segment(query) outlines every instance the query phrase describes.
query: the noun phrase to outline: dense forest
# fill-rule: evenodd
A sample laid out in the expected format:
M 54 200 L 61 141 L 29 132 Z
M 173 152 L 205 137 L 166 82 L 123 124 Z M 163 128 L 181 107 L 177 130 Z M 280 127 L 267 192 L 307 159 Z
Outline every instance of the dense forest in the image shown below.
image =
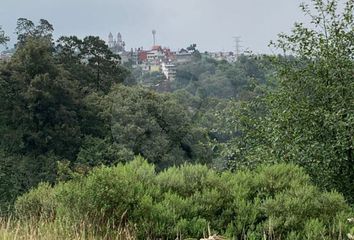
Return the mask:
M 178 65 L 176 78 L 165 92 L 142 85 L 141 81 L 157 83 L 163 77 L 158 74 L 144 74 L 128 65 L 121 64 L 120 56 L 113 53 L 100 37 L 88 36 L 82 39 L 75 36 L 64 36 L 54 40 L 53 35 L 54 27 L 43 18 L 38 24 L 26 18 L 18 19 L 16 28 L 17 40 L 13 56 L 0 64 L 0 239 L 54 239 L 182 239 L 206 237 L 213 234 L 233 239 L 350 239 L 351 226 L 347 219 L 354 216 L 354 82 L 354 1 L 347 0 L 343 8 L 338 1 L 313 0 L 311 6 L 302 5 L 303 12 L 312 18 L 311 27 L 297 22 L 290 34 L 279 34 L 279 39 L 269 44 L 284 54 L 274 55 L 243 54 L 233 63 L 211 59 L 196 50 L 191 63 Z M 0 44 L 4 45 L 10 40 L 0 28 Z

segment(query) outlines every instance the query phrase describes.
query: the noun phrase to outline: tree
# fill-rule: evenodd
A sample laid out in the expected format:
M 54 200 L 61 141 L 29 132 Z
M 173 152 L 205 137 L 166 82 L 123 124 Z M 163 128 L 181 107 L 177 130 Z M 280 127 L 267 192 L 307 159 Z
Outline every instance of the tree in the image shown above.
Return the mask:
M 70 80 L 67 72 L 57 67 L 54 63 L 49 42 L 45 39 L 30 39 L 18 49 L 10 61 L 0 72 L 0 84 L 2 87 L 0 96 L 3 104 L 0 108 L 2 119 L 1 119 L 5 126 L 4 131 L 9 134 L 14 131 L 16 142 L 21 142 L 21 144 L 14 144 L 21 151 L 28 153 L 43 154 L 49 151 L 53 151 L 57 154 L 70 158 L 74 156 L 80 141 L 80 132 L 78 111 L 80 108 L 81 103 L 75 82 Z M 8 146 L 12 142 L 7 140 L 2 142 Z M 8 135 L 3 133 L 3 137 Z
M 128 71 L 120 65 L 120 56 L 112 52 L 105 43 L 105 42 L 98 37 L 92 36 L 86 37 L 82 40 L 73 35 L 69 37 L 62 37 L 58 40 L 58 44 L 56 47 L 58 54 L 57 58 L 60 64 L 64 64 L 67 69 L 78 79 L 79 79 L 84 86 L 97 91 L 101 91 L 105 93 L 109 91 L 113 84 L 118 83 L 122 83 L 128 75 Z
M 271 113 L 275 124 L 272 138 L 277 156 L 281 156 L 287 161 L 295 161 L 304 166 L 320 185 L 329 188 L 336 188 L 348 196 L 353 196 L 354 190 L 354 158 L 353 154 L 354 132 L 354 83 L 353 79 L 354 73 L 354 23 L 353 19 L 354 1 L 347 1 L 343 12 L 339 14 L 338 1 L 333 0 L 329 1 L 313 0 L 314 7 L 318 13 L 312 13 L 308 5 L 302 5 L 302 10 L 310 16 L 315 29 L 310 29 L 301 24 L 296 24 L 292 35 L 288 36 L 282 34 L 276 46 L 282 48 L 285 53 L 289 51 L 296 56 L 296 60 L 280 67 L 279 73 L 281 81 L 279 90 L 270 96 L 269 100 L 272 106 Z
M 120 86 L 116 86 L 110 94 L 112 121 L 112 135 L 116 143 L 130 150 L 136 155 L 141 155 L 157 165 L 161 169 L 173 165 L 181 164 L 186 161 L 193 162 L 210 163 L 212 155 L 208 137 L 206 132 L 203 128 L 197 127 L 192 125 L 191 115 L 186 108 L 177 102 L 172 96 L 156 93 L 152 91 L 141 88 L 133 88 Z
M 35 187 L 41 182 L 47 182 L 54 183 L 56 176 L 56 167 L 57 161 L 61 161 L 61 158 L 52 154 L 48 154 L 37 156 L 10 153 L 1 149 L 0 150 L 0 216 L 7 213 L 12 214 L 12 205 L 19 195 L 23 194 L 31 188 Z
M 1 160 L 0 176 L 3 186 L 0 199 L 0 205 L 5 205 L 12 202 L 17 196 L 43 181 L 54 183 L 56 175 L 56 162 L 64 159 L 75 160 L 80 147 L 82 134 L 80 125 L 82 121 L 82 111 L 84 107 L 77 81 L 71 78 L 71 74 L 55 61 L 52 41 L 49 32 L 49 23 L 43 20 L 41 26 L 36 27 L 28 20 L 20 20 L 18 28 L 22 35 L 19 39 L 15 53 L 8 62 L 0 65 L 0 156 Z
M 2 29 L 0 25 L 0 45 L 2 45 L 7 44 L 5 43 L 9 41 L 9 37 L 5 35 L 5 33 Z
M 197 44 L 191 44 L 188 48 L 187 46 L 187 50 L 190 51 L 194 52 L 197 51 Z
M 240 145 L 234 149 L 245 153 L 249 160 L 247 164 L 264 161 L 273 162 L 277 161 L 294 162 L 303 166 L 313 178 L 314 182 L 325 188 L 339 190 L 352 200 L 354 192 L 354 160 L 353 155 L 354 127 L 354 83 L 353 79 L 354 71 L 354 42 L 353 1 L 347 1 L 342 13 L 338 14 L 338 1 L 332 1 L 312 0 L 315 12 L 310 12 L 310 6 L 302 5 L 302 9 L 310 18 L 314 28 L 309 28 L 302 24 L 296 24 L 291 35 L 281 34 L 279 40 L 273 45 L 294 56 L 290 58 L 280 58 L 276 60 L 279 82 L 276 90 L 269 93 L 262 103 L 266 113 L 250 123 L 248 129 L 255 133 L 253 142 L 248 142 L 246 151 Z
M 197 44 L 191 44 L 191 45 L 187 47 L 187 50 L 191 52 L 192 52 L 192 54 L 194 61 L 197 61 L 201 59 L 201 55 L 198 49 L 197 48 Z
M 40 19 L 39 23 L 40 24 L 36 26 L 32 21 L 25 18 L 19 18 L 17 21 L 16 33 L 18 37 L 18 43 L 16 43 L 20 46 L 26 42 L 28 38 L 45 38 L 51 41 L 52 39 L 52 34 L 54 30 L 53 26 L 46 20 L 44 19 Z

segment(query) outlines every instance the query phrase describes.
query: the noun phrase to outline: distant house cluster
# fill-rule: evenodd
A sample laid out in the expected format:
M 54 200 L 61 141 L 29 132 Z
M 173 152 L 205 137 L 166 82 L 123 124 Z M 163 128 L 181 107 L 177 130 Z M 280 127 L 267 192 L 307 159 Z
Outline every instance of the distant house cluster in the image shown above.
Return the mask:
M 181 49 L 177 51 L 173 51 L 169 48 L 154 44 L 150 49 L 139 48 L 131 49 L 128 52 L 125 48 L 125 44 L 120 33 L 117 34 L 117 38 L 115 40 L 111 32 L 108 37 L 108 45 L 113 52 L 120 55 L 122 63 L 126 63 L 130 62 L 134 67 L 139 67 L 145 72 L 158 72 L 163 73 L 167 80 L 174 81 L 176 76 L 176 65 L 190 62 L 192 59 L 193 51 L 189 51 L 185 49 Z
M 211 52 L 209 53 L 205 53 L 208 57 L 219 61 L 226 61 L 230 63 L 235 62 L 237 59 L 236 53 L 235 55 L 234 52 Z
M 131 63 L 133 67 L 140 67 L 144 73 L 151 72 L 159 72 L 163 74 L 167 80 L 174 81 L 176 76 L 176 66 L 180 64 L 185 64 L 193 60 L 193 50 L 181 49 L 174 51 L 167 47 L 163 47 L 156 44 L 156 31 L 153 31 L 153 46 L 149 49 L 144 49 L 143 47 L 127 50 L 125 48 L 125 43 L 122 38 L 122 34 L 118 33 L 116 38 L 114 38 L 112 33 L 109 33 L 108 38 L 108 45 L 111 50 L 115 53 L 120 55 L 122 63 Z M 201 55 L 206 57 L 221 61 L 234 62 L 237 60 L 237 56 L 232 52 L 206 52 Z

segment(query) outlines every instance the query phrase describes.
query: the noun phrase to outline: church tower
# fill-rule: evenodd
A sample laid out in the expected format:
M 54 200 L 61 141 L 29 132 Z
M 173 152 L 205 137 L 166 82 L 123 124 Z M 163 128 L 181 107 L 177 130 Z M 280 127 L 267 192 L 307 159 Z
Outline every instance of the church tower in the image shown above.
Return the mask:
M 117 45 L 118 51 L 124 51 L 125 45 L 124 41 L 123 41 L 121 33 L 118 33 L 117 36 L 117 43 L 116 41 Z
M 123 40 L 122 42 L 122 37 L 121 33 L 118 33 L 117 36 L 117 44 L 120 46 L 122 46 Z

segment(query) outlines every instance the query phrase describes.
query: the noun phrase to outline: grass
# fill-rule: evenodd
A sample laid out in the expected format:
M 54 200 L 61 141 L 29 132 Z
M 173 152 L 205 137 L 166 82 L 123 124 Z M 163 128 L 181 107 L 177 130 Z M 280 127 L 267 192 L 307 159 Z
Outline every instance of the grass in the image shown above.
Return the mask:
M 111 240 L 134 240 L 136 239 L 129 229 L 123 229 L 113 230 L 107 227 L 99 233 L 93 229 L 94 227 L 82 223 L 75 226 L 66 221 L 61 221 L 49 222 L 41 221 L 37 222 L 29 220 L 20 220 L 8 218 L 6 219 L 0 217 L 0 240 L 70 240 L 68 239 L 77 240 L 92 240 L 96 239 Z

